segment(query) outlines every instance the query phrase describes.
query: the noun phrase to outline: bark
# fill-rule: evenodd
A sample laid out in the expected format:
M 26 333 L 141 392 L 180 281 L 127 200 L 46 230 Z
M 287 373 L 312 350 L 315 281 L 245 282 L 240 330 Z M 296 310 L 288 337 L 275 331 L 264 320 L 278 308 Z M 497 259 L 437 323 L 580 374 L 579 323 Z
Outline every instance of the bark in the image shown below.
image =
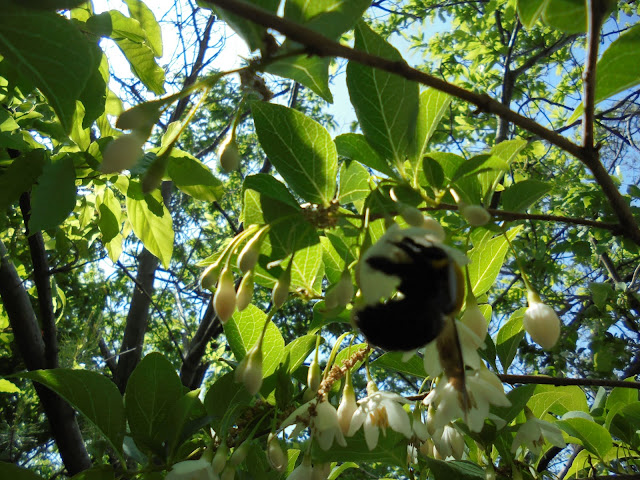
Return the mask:
M 45 345 L 39 325 L 28 295 L 3 243 L 0 240 L 0 295 L 12 329 L 15 341 L 29 371 L 47 368 L 47 360 L 45 352 Z M 91 461 L 85 447 L 76 419 L 73 409 L 55 393 L 43 386 L 36 383 L 35 388 L 50 425 L 52 435 L 55 440 L 63 462 L 70 475 L 74 475 L 91 467 Z

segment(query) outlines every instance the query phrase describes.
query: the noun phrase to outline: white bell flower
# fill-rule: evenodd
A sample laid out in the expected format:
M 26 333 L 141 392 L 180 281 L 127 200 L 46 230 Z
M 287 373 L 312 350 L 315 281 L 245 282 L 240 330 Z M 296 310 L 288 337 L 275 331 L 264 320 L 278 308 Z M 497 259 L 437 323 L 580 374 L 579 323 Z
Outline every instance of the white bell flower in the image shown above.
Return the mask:
M 172 468 L 170 472 L 166 475 L 165 480 L 218 480 L 219 477 L 214 473 L 211 462 L 204 459 L 200 459 L 196 460 L 189 460 L 176 463 Z
M 536 343 L 545 349 L 551 349 L 556 343 L 560 334 L 560 327 L 561 323 L 559 318 L 555 311 L 549 306 L 541 301 L 539 296 L 535 292 L 530 292 L 528 296 L 529 306 L 525 312 L 523 320 L 523 325 L 525 329 Z
M 362 425 L 364 429 L 365 440 L 369 450 L 373 450 L 376 446 L 378 441 L 380 428 L 385 435 L 387 427 L 402 434 L 407 438 L 411 438 L 413 433 L 409 416 L 407 412 L 402 408 L 402 404 L 408 403 L 408 401 L 396 393 L 380 391 L 370 393 L 370 395 L 358 401 L 359 406 L 353 416 L 349 430 L 348 436 L 352 436 Z
M 511 452 L 515 453 L 520 445 L 524 445 L 535 455 L 539 454 L 544 443 L 545 439 L 550 443 L 555 446 L 562 448 L 566 446 L 561 430 L 556 426 L 543 420 L 537 418 L 531 414 L 528 415 L 527 421 L 520 426 L 512 443 Z
M 446 425 L 433 436 L 433 440 L 435 448 L 442 457 L 443 458 L 453 456 L 456 460 L 460 460 L 464 452 L 465 443 L 462 434 L 451 424 Z

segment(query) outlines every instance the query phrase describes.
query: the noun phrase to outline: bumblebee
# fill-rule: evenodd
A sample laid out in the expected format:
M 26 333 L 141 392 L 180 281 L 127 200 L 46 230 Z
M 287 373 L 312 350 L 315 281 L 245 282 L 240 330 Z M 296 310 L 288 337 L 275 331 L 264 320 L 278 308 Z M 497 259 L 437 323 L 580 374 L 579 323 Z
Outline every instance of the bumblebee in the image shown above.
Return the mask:
M 390 248 L 398 247 L 397 255 L 376 255 L 363 259 L 370 268 L 377 272 L 399 279 L 396 296 L 383 301 L 355 309 L 354 322 L 364 335 L 369 343 L 391 351 L 407 351 L 419 348 L 434 340 L 443 329 L 445 318 L 458 312 L 462 305 L 464 297 L 464 282 L 462 272 L 456 261 L 442 248 L 434 243 L 422 244 L 407 235 L 396 241 L 388 241 Z

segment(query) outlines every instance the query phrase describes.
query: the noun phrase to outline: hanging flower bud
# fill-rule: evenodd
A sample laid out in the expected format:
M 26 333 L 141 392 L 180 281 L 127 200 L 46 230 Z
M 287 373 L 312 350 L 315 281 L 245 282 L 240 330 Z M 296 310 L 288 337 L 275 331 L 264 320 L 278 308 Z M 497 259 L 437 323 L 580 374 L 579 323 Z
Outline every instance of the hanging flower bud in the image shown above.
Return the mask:
M 559 318 L 553 309 L 549 306 L 542 302 L 537 293 L 529 291 L 528 298 L 529 306 L 525 312 L 523 320 L 523 325 L 525 329 L 536 343 L 545 349 L 551 349 L 556 343 L 560 334 L 560 322 Z
M 468 300 L 466 309 L 460 321 L 467 326 L 483 343 L 488 331 L 488 324 L 482 312 L 474 300 L 472 305 Z M 475 346 L 479 347 L 480 345 Z
M 263 237 L 259 232 L 248 241 L 242 250 L 238 257 L 238 268 L 244 273 L 245 273 L 253 269 L 257 263 L 261 241 Z
M 237 143 L 235 139 L 235 132 L 232 132 L 222 143 L 218 151 L 221 167 L 227 173 L 237 169 L 239 167 L 241 158 L 239 152 Z
M 236 303 L 236 295 L 232 270 L 226 267 L 222 271 L 216 292 L 214 296 L 214 307 L 217 315 L 222 323 L 225 324 L 231 317 L 235 311 Z
M 354 390 L 351 379 L 351 374 L 348 370 L 345 379 L 345 384 L 343 390 L 342 397 L 337 411 L 339 424 L 344 436 L 348 433 L 353 415 L 358 407 Z
M 165 480 L 214 480 L 216 476 L 210 463 L 202 458 L 197 460 L 188 460 L 180 462 L 174 465 L 169 473 L 166 475 Z
M 213 290 L 219 278 L 221 269 L 220 262 L 216 261 L 205 269 L 200 279 L 201 287 L 209 290 Z
M 231 465 L 227 465 L 223 472 L 222 471 L 221 480 L 234 480 L 236 468 L 235 467 Z
M 143 156 L 143 152 L 142 148 L 146 140 L 136 133 L 131 133 L 120 136 L 107 145 L 103 153 L 103 160 L 99 168 L 101 172 L 106 174 L 117 173 L 130 168 Z
M 406 222 L 408 224 L 415 227 L 421 227 L 424 222 L 424 215 L 419 209 L 409 205 L 401 204 L 399 212 L 402 217 Z
M 307 381 L 307 385 L 310 390 L 316 393 L 321 383 L 321 370 L 319 365 L 316 359 L 314 359 L 311 364 L 308 370 Z
M 331 472 L 331 464 L 328 462 L 325 463 L 313 464 L 313 470 L 311 480 L 327 480 Z
M 349 270 L 345 269 L 342 274 L 340 279 L 335 289 L 336 291 L 337 302 L 338 306 L 342 307 L 346 307 L 352 299 L 354 295 L 354 289 L 353 284 Z
M 274 433 L 271 433 L 268 438 L 267 445 L 267 457 L 270 464 L 274 470 L 281 473 L 285 471 L 288 465 L 288 459 L 286 454 L 285 454 L 277 437 Z
M 218 448 L 211 463 L 214 473 L 218 474 L 222 472 L 227 462 L 228 448 L 224 442 Z
M 338 304 L 337 284 L 335 284 L 326 290 L 324 301 L 325 303 L 325 310 L 331 310 L 337 308 Z
M 440 223 L 434 218 L 429 216 L 425 216 L 423 221 L 422 228 L 426 229 L 431 231 L 431 235 L 438 241 L 443 242 L 446 237 L 446 233 Z
M 241 464 L 245 459 L 249 451 L 250 446 L 250 442 L 248 440 L 244 442 L 238 447 L 236 447 L 229 460 L 229 464 L 235 467 Z
M 483 207 L 479 205 L 460 205 L 460 211 L 462 215 L 467 221 L 470 225 L 475 226 L 483 226 L 487 224 L 492 218 L 489 212 Z
M 236 382 L 242 382 L 247 390 L 252 396 L 258 393 L 261 387 L 263 379 L 263 365 L 262 346 L 260 341 L 258 344 L 249 350 L 236 369 L 234 376 Z
M 274 287 L 272 293 L 272 300 L 274 308 L 278 309 L 284 304 L 288 297 L 291 280 L 291 261 L 286 270 L 281 274 Z
M 240 284 L 237 294 L 237 307 L 238 311 L 244 310 L 251 302 L 253 296 L 254 290 L 254 274 L 253 270 L 246 272 Z

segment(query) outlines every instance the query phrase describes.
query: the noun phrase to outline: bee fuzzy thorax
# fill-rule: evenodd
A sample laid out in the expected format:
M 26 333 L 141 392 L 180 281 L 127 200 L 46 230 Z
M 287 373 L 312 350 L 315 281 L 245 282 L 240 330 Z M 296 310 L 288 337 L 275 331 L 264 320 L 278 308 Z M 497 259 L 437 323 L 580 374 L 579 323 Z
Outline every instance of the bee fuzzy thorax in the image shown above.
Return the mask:
M 445 318 L 459 311 L 464 299 L 464 284 L 461 269 L 451 253 L 451 248 L 444 245 L 429 230 L 422 228 L 401 229 L 394 224 L 378 241 L 367 250 L 360 260 L 358 280 L 361 292 L 360 303 L 354 310 L 354 322 L 370 343 L 387 350 L 412 350 L 422 347 L 437 337 L 443 327 Z

